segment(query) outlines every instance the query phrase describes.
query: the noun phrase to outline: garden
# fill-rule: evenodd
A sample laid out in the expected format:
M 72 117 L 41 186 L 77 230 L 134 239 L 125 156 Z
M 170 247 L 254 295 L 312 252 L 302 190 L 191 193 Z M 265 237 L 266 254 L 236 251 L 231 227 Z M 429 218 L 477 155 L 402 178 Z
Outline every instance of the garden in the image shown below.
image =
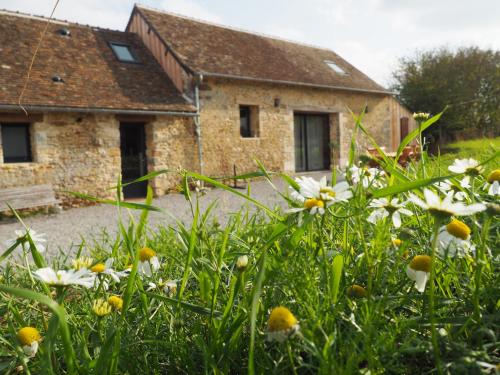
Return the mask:
M 237 178 L 285 179 L 290 188 L 279 193 L 289 206 L 287 210 L 269 207 L 251 197 L 251 182 L 246 191 L 234 189 L 213 178 L 182 170 L 182 192 L 192 212 L 192 222 L 151 231 L 148 227 L 148 213 L 156 210 L 150 190 L 144 204 L 120 200 L 121 182 L 116 183 L 117 200 L 101 202 L 116 206 L 117 211 L 142 210 L 140 220 L 125 223 L 116 215 L 120 234 L 94 246 L 54 258 L 44 257 L 45 237 L 29 229 L 15 234 L 0 253 L 0 372 L 10 374 L 161 374 L 165 373 L 260 374 L 498 374 L 500 306 L 499 251 L 500 177 L 498 139 L 467 149 L 463 143 L 458 154 L 430 156 L 425 153 L 402 168 L 396 161 L 409 143 L 420 143 L 423 130 L 439 124 L 440 115 L 416 114 L 419 127 L 402 141 L 393 159 L 386 156 L 363 125 L 363 113 L 357 118 L 346 168 L 320 180 L 268 172 L 260 161 L 256 161 L 256 172 Z M 243 208 L 221 225 L 211 212 L 216 203 L 201 213 L 197 201 L 207 184 L 240 196 Z M 380 154 L 377 169 L 359 165 L 358 137 L 366 137 Z M 100 200 L 74 192 L 80 198 Z M 142 178 L 153 178 L 163 171 Z

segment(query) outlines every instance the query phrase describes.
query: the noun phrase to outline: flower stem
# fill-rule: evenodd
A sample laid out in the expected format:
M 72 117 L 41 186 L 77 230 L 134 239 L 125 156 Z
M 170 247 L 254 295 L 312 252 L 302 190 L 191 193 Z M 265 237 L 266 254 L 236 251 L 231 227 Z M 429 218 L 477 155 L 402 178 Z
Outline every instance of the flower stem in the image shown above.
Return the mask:
M 479 300 L 479 294 L 481 285 L 483 262 L 484 264 L 484 252 L 489 231 L 490 221 L 491 223 L 491 217 L 488 217 L 485 221 L 483 227 L 481 235 L 481 243 L 476 252 L 475 258 L 476 266 L 475 272 L 475 276 L 474 303 L 474 321 L 479 324 L 481 316 Z
M 441 224 L 441 220 L 439 218 L 435 217 L 434 231 L 431 249 L 431 263 L 429 287 L 429 310 L 431 329 L 431 336 L 436 366 L 439 374 L 443 374 L 440 357 L 440 353 L 437 334 L 435 319 L 435 262 L 436 248 L 437 246 L 439 229 Z

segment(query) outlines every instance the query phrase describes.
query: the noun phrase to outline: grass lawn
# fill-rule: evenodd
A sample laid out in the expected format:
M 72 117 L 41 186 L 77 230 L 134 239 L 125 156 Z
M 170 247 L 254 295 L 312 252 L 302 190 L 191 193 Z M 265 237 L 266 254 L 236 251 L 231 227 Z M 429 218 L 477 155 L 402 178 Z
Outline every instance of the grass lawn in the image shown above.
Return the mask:
M 146 200 L 141 220 L 126 228 L 119 221 L 120 235 L 94 247 L 83 248 L 90 254 L 46 260 L 37 248 L 40 238 L 21 235 L 0 252 L 0 369 L 0 373 L 103 374 L 425 374 L 494 374 L 498 369 L 499 358 L 500 235 L 498 196 L 491 195 L 500 177 L 500 170 L 493 174 L 473 173 L 468 188 L 459 184 L 465 174 L 458 173 L 440 190 L 429 177 L 443 175 L 455 157 L 473 157 L 483 161 L 494 155 L 481 141 L 460 143 L 456 152 L 399 170 L 386 166 L 387 173 L 351 168 L 344 183 L 334 184 L 282 176 L 291 186 L 282 199 L 289 200 L 290 210 L 284 211 L 255 202 L 243 192 L 221 187 L 241 197 L 243 209 L 233 214 L 224 228 L 209 211 L 200 213 L 196 193 L 185 190 L 186 204 L 192 208 L 192 223 L 151 231 L 146 224 L 151 200 Z M 216 184 L 206 177 L 183 172 L 185 188 L 197 179 Z M 25 263 L 5 264 L 13 250 L 24 256 Z M 249 213 L 244 202 L 259 206 L 258 213 Z M 453 194 L 453 203 L 442 203 L 446 193 Z M 487 165 L 488 170 L 498 169 L 498 158 Z M 127 203 L 120 202 L 121 210 L 127 210 Z

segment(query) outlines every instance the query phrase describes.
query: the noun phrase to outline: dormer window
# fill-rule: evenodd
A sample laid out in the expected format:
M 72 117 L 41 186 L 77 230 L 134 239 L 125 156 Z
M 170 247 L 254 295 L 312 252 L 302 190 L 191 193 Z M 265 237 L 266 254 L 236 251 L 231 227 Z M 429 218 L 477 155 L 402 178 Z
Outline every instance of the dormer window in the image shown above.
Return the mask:
M 119 61 L 124 62 L 129 62 L 136 63 L 138 62 L 134 55 L 133 54 L 129 46 L 125 44 L 115 43 L 110 43 L 110 45 L 115 55 Z
M 338 74 L 345 75 L 347 74 L 341 67 L 334 62 L 333 61 L 325 60 L 324 62 L 333 70 Z

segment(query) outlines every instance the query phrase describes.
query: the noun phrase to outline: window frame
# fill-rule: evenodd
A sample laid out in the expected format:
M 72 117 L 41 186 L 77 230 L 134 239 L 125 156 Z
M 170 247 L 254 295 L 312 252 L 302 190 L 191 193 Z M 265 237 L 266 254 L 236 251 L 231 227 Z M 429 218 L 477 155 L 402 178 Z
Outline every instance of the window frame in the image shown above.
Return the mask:
M 33 162 L 33 158 L 31 134 L 32 128 L 30 123 L 10 123 L 6 122 L 4 123 L 0 123 L 0 129 L 2 142 L 2 146 L 3 164 L 29 163 Z M 27 153 L 26 157 L 21 158 L 17 157 L 6 157 L 4 146 L 5 138 L 3 133 L 5 128 L 16 128 L 21 127 L 25 129 L 25 135 L 26 149 Z
M 108 44 L 111 50 L 117 61 L 118 61 L 122 63 L 137 64 L 141 64 L 141 63 L 134 52 L 129 44 L 121 42 L 108 41 Z M 120 59 L 120 58 L 113 47 L 114 46 L 124 47 L 128 49 L 128 51 L 134 60 L 133 61 L 125 60 Z

